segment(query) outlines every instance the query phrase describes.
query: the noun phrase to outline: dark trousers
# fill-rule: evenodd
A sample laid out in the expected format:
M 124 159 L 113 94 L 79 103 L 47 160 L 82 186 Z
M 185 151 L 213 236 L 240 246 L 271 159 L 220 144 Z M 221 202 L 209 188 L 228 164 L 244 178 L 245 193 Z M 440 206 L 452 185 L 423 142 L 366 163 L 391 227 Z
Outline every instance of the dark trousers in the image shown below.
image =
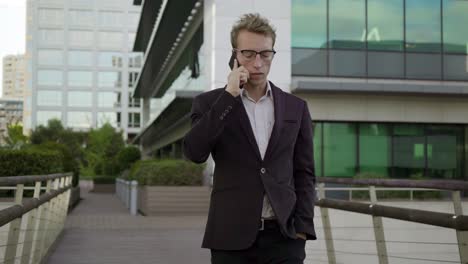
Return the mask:
M 250 248 L 243 250 L 211 250 L 211 263 L 214 264 L 303 264 L 305 257 L 305 243 L 306 241 L 300 238 L 296 239 L 285 238 L 277 227 L 272 229 L 260 230 L 254 243 Z

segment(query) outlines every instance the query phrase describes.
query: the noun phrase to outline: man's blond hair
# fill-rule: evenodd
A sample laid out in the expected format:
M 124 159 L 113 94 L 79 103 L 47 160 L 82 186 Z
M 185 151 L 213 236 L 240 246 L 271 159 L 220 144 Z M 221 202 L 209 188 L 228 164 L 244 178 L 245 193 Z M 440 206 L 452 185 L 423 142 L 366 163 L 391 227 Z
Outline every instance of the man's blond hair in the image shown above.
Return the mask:
M 269 22 L 269 20 L 257 13 L 249 13 L 241 16 L 239 20 L 233 25 L 231 32 L 231 44 L 233 48 L 237 48 L 237 41 L 239 33 L 244 30 L 254 33 L 261 34 L 268 37 L 272 37 L 273 47 L 274 47 L 276 39 L 276 30 Z

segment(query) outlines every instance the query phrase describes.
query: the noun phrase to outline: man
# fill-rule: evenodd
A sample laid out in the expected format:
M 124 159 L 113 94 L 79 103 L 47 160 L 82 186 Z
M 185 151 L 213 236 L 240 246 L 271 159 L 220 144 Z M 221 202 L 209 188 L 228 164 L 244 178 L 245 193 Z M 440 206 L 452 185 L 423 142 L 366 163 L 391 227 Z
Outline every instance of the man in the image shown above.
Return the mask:
M 205 162 L 211 153 L 215 164 L 212 192 L 208 219 L 202 247 L 211 249 L 212 263 L 302 263 L 305 258 L 305 240 L 316 239 L 313 220 L 315 195 L 315 182 L 312 135 L 312 123 L 306 103 L 302 100 L 283 91 L 267 80 L 271 64 L 275 54 L 274 47 L 276 36 L 275 31 L 266 19 L 257 14 L 246 14 L 232 27 L 231 40 L 235 61 L 226 86 L 201 94 L 194 99 L 191 112 L 192 128 L 184 138 L 184 152 L 187 158 L 198 163 Z

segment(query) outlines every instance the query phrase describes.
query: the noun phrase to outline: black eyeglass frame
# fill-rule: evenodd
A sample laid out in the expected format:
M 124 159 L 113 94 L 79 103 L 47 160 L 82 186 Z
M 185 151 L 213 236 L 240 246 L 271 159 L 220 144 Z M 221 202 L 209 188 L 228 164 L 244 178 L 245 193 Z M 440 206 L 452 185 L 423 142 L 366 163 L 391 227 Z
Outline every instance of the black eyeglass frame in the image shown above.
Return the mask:
M 271 57 L 272 60 L 276 53 L 276 51 L 272 49 L 273 50 L 263 50 L 258 52 L 254 50 L 251 50 L 247 49 L 241 50 L 234 48 L 233 47 L 232 51 L 235 52 L 239 51 L 246 59 L 253 59 L 259 54 L 261 58 L 269 58 L 262 55 L 263 52 L 271 52 L 274 54 Z M 244 52 L 247 52 L 245 51 L 255 53 L 255 56 L 249 57 L 244 55 Z

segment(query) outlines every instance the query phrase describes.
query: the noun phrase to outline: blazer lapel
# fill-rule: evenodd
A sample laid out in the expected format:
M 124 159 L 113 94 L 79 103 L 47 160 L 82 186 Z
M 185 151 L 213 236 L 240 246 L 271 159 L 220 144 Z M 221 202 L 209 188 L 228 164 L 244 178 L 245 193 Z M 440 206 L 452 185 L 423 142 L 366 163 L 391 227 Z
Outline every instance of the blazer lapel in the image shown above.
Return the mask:
M 281 89 L 277 87 L 272 83 L 270 81 L 270 85 L 273 93 L 274 109 L 274 113 L 275 121 L 271 135 L 269 141 L 264 158 L 264 160 L 267 160 L 271 154 L 273 149 L 277 143 L 280 137 L 280 132 L 283 126 L 284 102 L 284 98 Z
M 256 142 L 250 122 L 241 97 L 243 95 L 238 95 L 237 99 L 240 103 L 241 107 L 240 108 L 239 118 L 241 126 L 243 130 L 246 135 L 248 140 L 253 148 L 258 159 L 261 160 L 261 157 L 258 146 Z

